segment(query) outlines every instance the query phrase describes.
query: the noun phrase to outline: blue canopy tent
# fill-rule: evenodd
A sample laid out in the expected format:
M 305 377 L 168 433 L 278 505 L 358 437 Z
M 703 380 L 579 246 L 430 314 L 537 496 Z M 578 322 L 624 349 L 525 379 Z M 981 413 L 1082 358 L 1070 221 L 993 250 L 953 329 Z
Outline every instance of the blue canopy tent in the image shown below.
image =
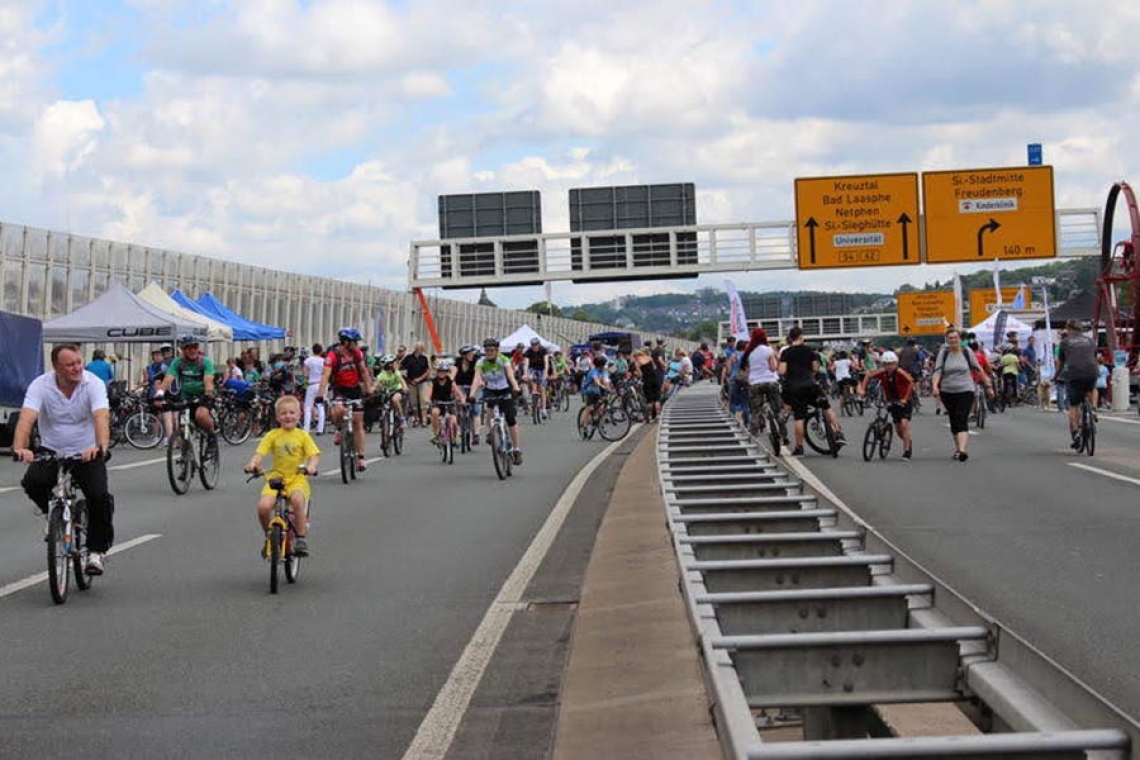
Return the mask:
M 286 335 L 285 329 L 258 323 L 240 316 L 228 308 L 211 293 L 207 292 L 198 298 L 196 302 L 191 302 L 195 310 L 232 327 L 235 340 L 267 340 L 284 339 Z M 179 303 L 183 303 L 182 299 L 190 300 L 182 291 L 177 290 L 172 295 Z

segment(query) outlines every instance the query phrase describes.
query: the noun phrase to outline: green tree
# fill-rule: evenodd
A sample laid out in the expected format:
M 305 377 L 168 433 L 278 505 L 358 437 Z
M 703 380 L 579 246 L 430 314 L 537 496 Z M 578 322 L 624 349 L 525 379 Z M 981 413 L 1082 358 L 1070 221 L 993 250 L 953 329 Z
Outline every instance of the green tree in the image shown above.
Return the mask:
M 526 308 L 527 312 L 548 316 L 562 317 L 563 313 L 562 309 L 556 305 L 546 301 L 541 301 L 533 304 Z
M 683 337 L 693 341 L 699 341 L 703 340 L 714 341 L 718 333 L 718 323 L 714 320 L 705 320 L 698 323 L 691 329 L 684 333 Z
M 588 312 L 581 308 L 577 308 L 569 317 L 570 319 L 582 322 L 596 322 L 595 318 Z

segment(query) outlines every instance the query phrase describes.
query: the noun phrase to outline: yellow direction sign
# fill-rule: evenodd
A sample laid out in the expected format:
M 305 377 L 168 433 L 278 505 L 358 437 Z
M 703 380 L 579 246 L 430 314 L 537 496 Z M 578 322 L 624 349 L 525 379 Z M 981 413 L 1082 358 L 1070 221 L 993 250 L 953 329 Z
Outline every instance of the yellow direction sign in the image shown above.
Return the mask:
M 976 324 L 987 318 L 992 312 L 997 303 L 997 297 L 993 287 L 970 290 L 969 295 L 970 318 L 971 324 Z M 1003 306 L 1010 306 L 1016 298 L 1021 289 L 1019 286 L 1001 288 Z
M 942 334 L 948 326 L 954 323 L 956 307 L 956 300 L 953 291 L 934 291 L 932 292 L 902 293 L 897 295 L 897 320 L 899 332 L 905 336 Z
M 925 219 L 926 264 L 974 261 L 1051 258 L 1056 256 L 1056 238 L 1053 171 L 1051 166 L 984 169 L 929 172 L 923 174 L 923 192 Z
M 797 178 L 795 184 L 798 261 L 800 269 L 920 264 L 918 178 L 916 173 L 857 176 Z

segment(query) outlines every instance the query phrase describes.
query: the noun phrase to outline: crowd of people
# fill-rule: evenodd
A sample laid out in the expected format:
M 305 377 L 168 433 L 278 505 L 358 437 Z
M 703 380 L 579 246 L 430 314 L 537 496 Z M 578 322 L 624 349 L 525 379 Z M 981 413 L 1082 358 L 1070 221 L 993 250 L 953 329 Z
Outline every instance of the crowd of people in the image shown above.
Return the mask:
M 1087 396 L 1094 407 L 1108 403 L 1109 360 L 1077 322 L 1066 324 L 1063 339 L 1055 344 L 1053 362 L 1040 355 L 1033 335 L 1022 345 L 1016 333 L 1010 332 L 1002 344 L 988 350 L 976 335 L 948 328 L 940 345 L 928 347 L 910 337 L 893 346 L 877 346 L 865 339 L 848 346 L 807 347 L 801 328 L 795 326 L 778 346 L 771 345 L 765 329 L 753 328 L 748 340 L 728 339 L 714 360 L 716 378 L 724 384 L 724 397 L 732 412 L 754 431 L 764 430 L 766 405 L 790 414 L 795 423 L 794 456 L 803 455 L 804 419 L 815 409 L 824 410 L 841 446 L 844 442 L 840 419 L 832 408 L 832 400 L 841 410 L 868 395 L 885 400 L 903 446 L 903 458 L 913 457 L 910 421 L 922 395 L 934 398 L 935 413 L 948 416 L 954 445 L 953 460 L 968 461 L 968 419 L 982 397 L 987 406 L 999 401 L 1001 406 L 1025 404 L 1068 412 L 1074 441 L 1076 437 L 1076 403 Z

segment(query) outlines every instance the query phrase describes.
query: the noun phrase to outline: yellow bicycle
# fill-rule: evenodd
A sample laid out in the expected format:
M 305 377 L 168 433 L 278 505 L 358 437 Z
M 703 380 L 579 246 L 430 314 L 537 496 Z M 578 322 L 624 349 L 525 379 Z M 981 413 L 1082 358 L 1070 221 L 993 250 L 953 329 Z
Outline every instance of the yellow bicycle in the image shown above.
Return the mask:
M 289 496 L 285 491 L 285 479 L 279 476 L 268 478 L 268 486 L 276 492 L 274 508 L 269 523 L 262 554 L 270 562 L 270 594 L 278 594 L 279 578 L 279 571 L 282 567 L 288 584 L 296 583 L 300 575 L 302 557 L 295 553 L 294 546 L 297 537 L 293 517 L 293 512 Z M 262 469 L 252 470 L 247 482 L 266 475 Z M 309 472 L 302 464 L 297 471 L 312 477 L 318 473 Z M 311 496 L 306 505 L 306 513 L 311 517 L 312 501 Z

